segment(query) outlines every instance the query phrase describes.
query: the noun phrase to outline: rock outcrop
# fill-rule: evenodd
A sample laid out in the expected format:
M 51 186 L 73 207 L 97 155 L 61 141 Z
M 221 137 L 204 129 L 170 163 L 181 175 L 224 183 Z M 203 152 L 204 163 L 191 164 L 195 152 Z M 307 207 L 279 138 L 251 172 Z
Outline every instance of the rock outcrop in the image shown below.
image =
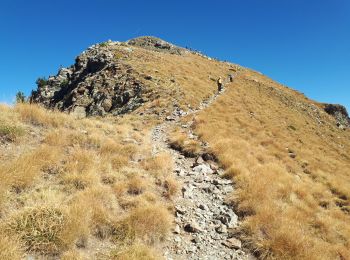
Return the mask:
M 135 46 L 141 47 L 152 50 L 161 52 L 165 52 L 173 54 L 181 55 L 187 51 L 186 49 L 176 46 L 161 39 L 155 37 L 147 36 L 142 36 L 144 37 L 140 37 L 127 41 L 127 44 Z
M 343 129 L 345 128 L 349 128 L 350 126 L 350 119 L 347 111 L 345 107 L 341 105 L 337 104 L 325 104 L 324 106 L 324 110 L 330 115 L 334 117 L 336 119 L 337 125 L 338 127 Z
M 139 79 L 138 74 L 132 67 L 122 60 L 133 52 L 132 45 L 138 46 L 166 51 L 173 53 L 180 54 L 182 49 L 157 38 L 149 37 L 143 37 L 131 40 L 127 43 L 115 42 L 109 41 L 105 43 L 94 45 L 89 48 L 76 58 L 75 64 L 67 68 L 61 68 L 56 76 L 51 76 L 47 79 L 39 79 L 37 82 L 37 90 L 33 91 L 29 101 L 41 104 L 48 108 L 74 113 L 79 117 L 92 116 L 97 115 L 102 116 L 108 113 L 115 115 L 126 113 L 134 110 L 143 104 L 147 99 L 144 94 L 148 91 Z

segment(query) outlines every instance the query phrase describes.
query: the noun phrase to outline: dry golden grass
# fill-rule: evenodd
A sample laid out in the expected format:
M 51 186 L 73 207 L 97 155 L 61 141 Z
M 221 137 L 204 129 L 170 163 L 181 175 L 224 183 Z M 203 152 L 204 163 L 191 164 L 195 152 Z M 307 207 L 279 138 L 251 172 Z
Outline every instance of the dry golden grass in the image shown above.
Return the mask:
M 14 142 L 19 141 L 19 140 L 26 132 L 26 130 L 20 122 L 18 115 L 13 114 L 10 108 L 0 104 L 0 143 L 3 142 Z
M 0 237 L 0 259 L 9 260 L 20 260 L 24 254 L 22 247 L 23 246 L 19 243 L 18 239 L 13 236 L 9 237 L 4 235 L 5 234 L 1 234 Z
M 209 60 L 189 53 L 182 56 L 155 52 L 136 47 L 133 47 L 133 54 L 125 62 L 133 67 L 139 73 L 144 76 L 152 76 L 152 80 L 141 79 L 147 87 L 149 86 L 151 93 L 150 99 L 156 101 L 150 105 L 156 107 L 168 107 L 174 102 L 178 104 L 183 109 L 187 110 L 189 106 L 196 107 L 205 99 L 217 92 L 216 81 L 219 76 L 226 77 L 228 74 L 240 69 L 237 65 L 223 63 L 213 60 Z
M 22 136 L 23 136 L 25 132 L 24 129 L 19 126 L 14 125 L 10 124 L 6 124 L 0 123 L 0 140 L 5 141 L 15 142 L 16 141 Z
M 173 167 L 173 163 L 172 159 L 170 155 L 165 153 L 162 153 L 155 156 L 148 158 L 147 159 L 143 161 L 143 168 L 147 171 L 151 172 L 154 176 L 159 177 L 164 177 L 168 175 Z
M 56 127 L 63 126 L 67 126 L 70 124 L 72 124 L 74 119 L 72 117 L 68 117 L 65 115 L 59 112 L 55 112 L 43 109 L 37 105 L 32 105 L 21 103 L 20 103 L 15 106 L 15 111 L 19 114 L 22 121 L 35 125 L 49 127 L 47 126 Z
M 118 223 L 117 222 L 115 237 L 117 241 L 121 241 L 124 243 L 133 243 L 138 241 L 142 241 L 149 244 L 153 244 L 164 239 L 168 233 L 170 229 L 171 225 L 171 220 L 170 213 L 161 205 L 147 205 L 149 206 L 139 207 L 131 211 L 130 214 Z
M 49 147 L 44 145 L 39 147 L 33 151 L 25 153 L 21 155 L 17 158 L 10 162 L 6 162 L 0 166 L 0 172 L 3 183 L 10 185 L 19 190 L 27 187 L 31 185 L 38 177 L 41 173 L 42 169 L 52 164 L 57 161 L 60 155 L 60 150 L 53 150 Z
M 111 253 L 111 259 L 120 260 L 137 260 L 135 259 L 142 260 L 154 260 L 162 258 L 155 251 L 144 245 L 140 244 L 136 244 L 131 246 L 124 249 L 121 249 Z
M 188 138 L 188 134 L 178 128 L 175 128 L 170 135 L 170 144 L 172 148 L 182 153 L 186 156 L 191 157 L 195 157 L 201 154 L 202 150 L 202 148 L 199 142 L 195 140 L 192 140 Z
M 180 188 L 180 186 L 178 182 L 174 177 L 170 176 L 168 177 L 166 177 L 163 185 L 165 189 L 164 196 L 170 199 L 171 198 L 175 196 L 179 192 Z
M 57 208 L 45 207 L 38 207 L 34 208 L 30 208 L 22 210 L 13 216 L 7 227 L 8 231 L 11 235 L 18 235 L 22 240 L 27 251 L 32 251 L 47 254 L 55 254 L 62 248 L 62 242 L 60 238 L 60 234 L 63 229 L 65 217 L 61 210 Z
M 71 249 L 73 250 L 69 250 L 64 253 L 61 258 L 63 260 L 82 260 L 86 259 L 82 254 L 75 249 Z
M 349 132 L 337 129 L 333 119 L 318 108 L 316 104 L 295 91 L 286 88 L 259 74 L 247 71 L 236 78 L 234 83 L 227 85 L 227 90 L 214 104 L 199 114 L 195 121 L 195 130 L 201 138 L 210 143 L 212 150 L 226 169 L 225 176 L 234 180 L 238 189 L 231 199 L 244 219 L 241 232 L 246 244 L 262 259 L 350 259 L 350 216 L 347 208 L 350 202 L 350 158 L 346 155 L 350 153 Z
M 18 259 L 29 253 L 43 257 L 56 255 L 64 259 L 86 259 L 86 254 L 93 259 L 99 253 L 107 255 L 114 250 L 116 259 L 131 259 L 135 256 L 150 260 L 155 254 L 153 248 L 165 237 L 171 226 L 169 209 L 170 197 L 175 191 L 175 184 L 169 178 L 167 188 L 156 185 L 156 176 L 166 178 L 172 171 L 172 163 L 168 155 L 163 154 L 155 158 L 150 155 L 149 136 L 148 132 L 156 121 L 148 120 L 132 115 L 121 118 L 94 118 L 78 120 L 66 114 L 48 111 L 36 105 L 20 104 L 13 108 L 1 107 L 0 122 L 10 123 L 32 133 L 30 137 L 19 138 L 14 142 L 6 140 L 10 148 L 1 151 L 0 164 L 0 219 L 1 223 L 0 232 L 4 235 L 0 236 L 1 259 Z M 105 241 L 106 247 L 101 251 L 97 244 L 89 242 L 91 240 Z M 123 233 L 125 228 L 134 235 L 133 243 L 124 243 L 130 238 L 128 233 Z M 113 244 L 122 246 L 122 250 L 115 251 Z M 19 237 L 18 242 L 7 239 L 14 236 Z M 164 196 L 166 189 L 169 194 Z

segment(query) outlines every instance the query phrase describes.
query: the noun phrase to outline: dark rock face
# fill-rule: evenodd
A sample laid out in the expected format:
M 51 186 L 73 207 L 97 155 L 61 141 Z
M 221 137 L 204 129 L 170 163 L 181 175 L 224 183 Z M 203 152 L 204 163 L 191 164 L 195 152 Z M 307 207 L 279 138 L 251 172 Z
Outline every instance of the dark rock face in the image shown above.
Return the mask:
M 337 122 L 337 126 L 340 128 L 345 128 L 350 127 L 350 119 L 346 109 L 344 106 L 337 104 L 325 104 L 324 109 L 326 112 L 335 118 Z
M 141 47 L 155 51 L 166 52 L 173 54 L 182 55 L 185 51 L 186 53 L 186 49 L 178 47 L 172 44 L 158 38 L 149 36 L 142 36 L 144 37 L 140 37 L 133 39 L 129 40 L 127 43 L 130 45 Z
M 56 76 L 49 77 L 47 81 L 43 81 L 32 94 L 31 98 L 31 102 L 40 103 L 49 108 L 55 108 L 64 111 L 74 113 L 79 117 L 84 117 L 88 115 L 105 115 L 107 112 L 115 115 L 126 113 L 135 109 L 143 104 L 144 100 L 143 95 L 144 87 L 130 66 L 120 61 L 114 57 L 113 45 L 122 45 L 118 42 L 114 43 L 110 42 L 106 45 L 95 45 L 90 47 L 76 58 L 75 64 L 68 68 L 61 68 Z M 131 52 L 130 48 L 124 47 L 127 52 Z

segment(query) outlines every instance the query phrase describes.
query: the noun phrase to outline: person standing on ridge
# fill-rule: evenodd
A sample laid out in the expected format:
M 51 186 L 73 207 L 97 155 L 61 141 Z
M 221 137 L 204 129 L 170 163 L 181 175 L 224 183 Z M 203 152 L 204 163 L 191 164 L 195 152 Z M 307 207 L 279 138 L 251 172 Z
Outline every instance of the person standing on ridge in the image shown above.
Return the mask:
M 217 81 L 218 89 L 219 92 L 222 91 L 222 84 L 223 86 L 222 82 L 222 78 L 220 76 Z

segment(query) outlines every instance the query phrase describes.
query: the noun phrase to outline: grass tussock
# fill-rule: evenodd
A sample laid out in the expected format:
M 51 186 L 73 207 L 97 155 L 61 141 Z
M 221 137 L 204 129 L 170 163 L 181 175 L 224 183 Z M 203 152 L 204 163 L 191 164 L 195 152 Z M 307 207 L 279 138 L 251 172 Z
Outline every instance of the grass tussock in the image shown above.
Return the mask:
M 143 241 L 149 244 L 153 244 L 164 239 L 168 233 L 170 229 L 171 225 L 171 219 L 170 214 L 167 209 L 160 205 L 148 205 L 150 206 L 140 207 L 135 209 L 131 211 L 129 215 L 118 223 L 116 227 L 115 235 L 115 239 L 124 243 L 133 243 L 136 241 Z
M 59 112 L 55 112 L 44 109 L 37 105 L 32 104 L 20 103 L 15 106 L 15 110 L 19 115 L 22 121 L 35 125 L 39 126 L 43 126 L 47 127 L 48 126 L 55 127 L 66 126 L 73 123 L 73 118 L 69 117 L 66 115 Z
M 26 131 L 26 130 L 23 125 L 20 121 L 18 115 L 14 114 L 10 108 L 6 106 L 0 104 L 0 142 L 17 142 L 25 135 Z
M 231 199 L 237 208 L 238 213 L 244 218 L 241 233 L 246 245 L 262 259 L 348 259 L 350 253 L 349 246 L 350 240 L 349 215 L 348 211 L 350 178 L 348 168 L 350 164 L 349 157 L 340 155 L 349 153 L 349 132 L 337 129 L 328 116 L 302 95 L 294 91 L 281 86 L 261 75 L 251 72 L 246 72 L 236 78 L 234 83 L 226 86 L 227 90 L 213 105 L 206 109 L 195 118 L 195 131 L 201 138 L 210 143 L 212 150 L 226 170 L 224 177 L 233 178 L 237 188 Z
M 18 235 L 24 243 L 25 248 L 27 251 L 40 252 L 46 254 L 54 254 L 58 253 L 63 244 L 60 235 L 64 227 L 65 217 L 62 211 L 57 208 L 41 207 L 24 210 L 13 217 L 7 228 L 12 235 Z
M 151 172 L 154 176 L 159 177 L 164 177 L 168 175 L 171 171 L 173 167 L 173 163 L 172 159 L 170 155 L 166 153 L 162 153 L 155 156 L 148 158 L 142 162 L 143 166 L 143 168 L 147 171 Z
M 0 140 L 7 142 L 14 142 L 18 140 L 19 138 L 25 134 L 25 130 L 22 127 L 14 125 L 6 125 L 0 122 Z
M 158 253 L 153 249 L 152 249 L 147 246 L 140 244 L 136 244 L 129 247 L 116 250 L 111 253 L 111 259 L 118 260 L 133 260 L 137 259 L 142 260 L 153 260 L 160 259 L 160 257 Z
M 26 188 L 33 184 L 42 172 L 41 170 L 57 161 L 60 155 L 59 152 L 61 151 L 53 150 L 47 146 L 43 145 L 29 152 L 23 154 L 11 161 L 7 162 L 0 166 L 0 171 L 2 178 L 3 183 L 13 187 L 19 190 Z
M 176 129 L 171 133 L 170 138 L 170 144 L 172 148 L 184 154 L 185 156 L 194 157 L 198 156 L 202 152 L 202 148 L 200 144 L 197 140 L 193 140 L 188 138 L 188 134 L 184 132 L 179 129 Z

